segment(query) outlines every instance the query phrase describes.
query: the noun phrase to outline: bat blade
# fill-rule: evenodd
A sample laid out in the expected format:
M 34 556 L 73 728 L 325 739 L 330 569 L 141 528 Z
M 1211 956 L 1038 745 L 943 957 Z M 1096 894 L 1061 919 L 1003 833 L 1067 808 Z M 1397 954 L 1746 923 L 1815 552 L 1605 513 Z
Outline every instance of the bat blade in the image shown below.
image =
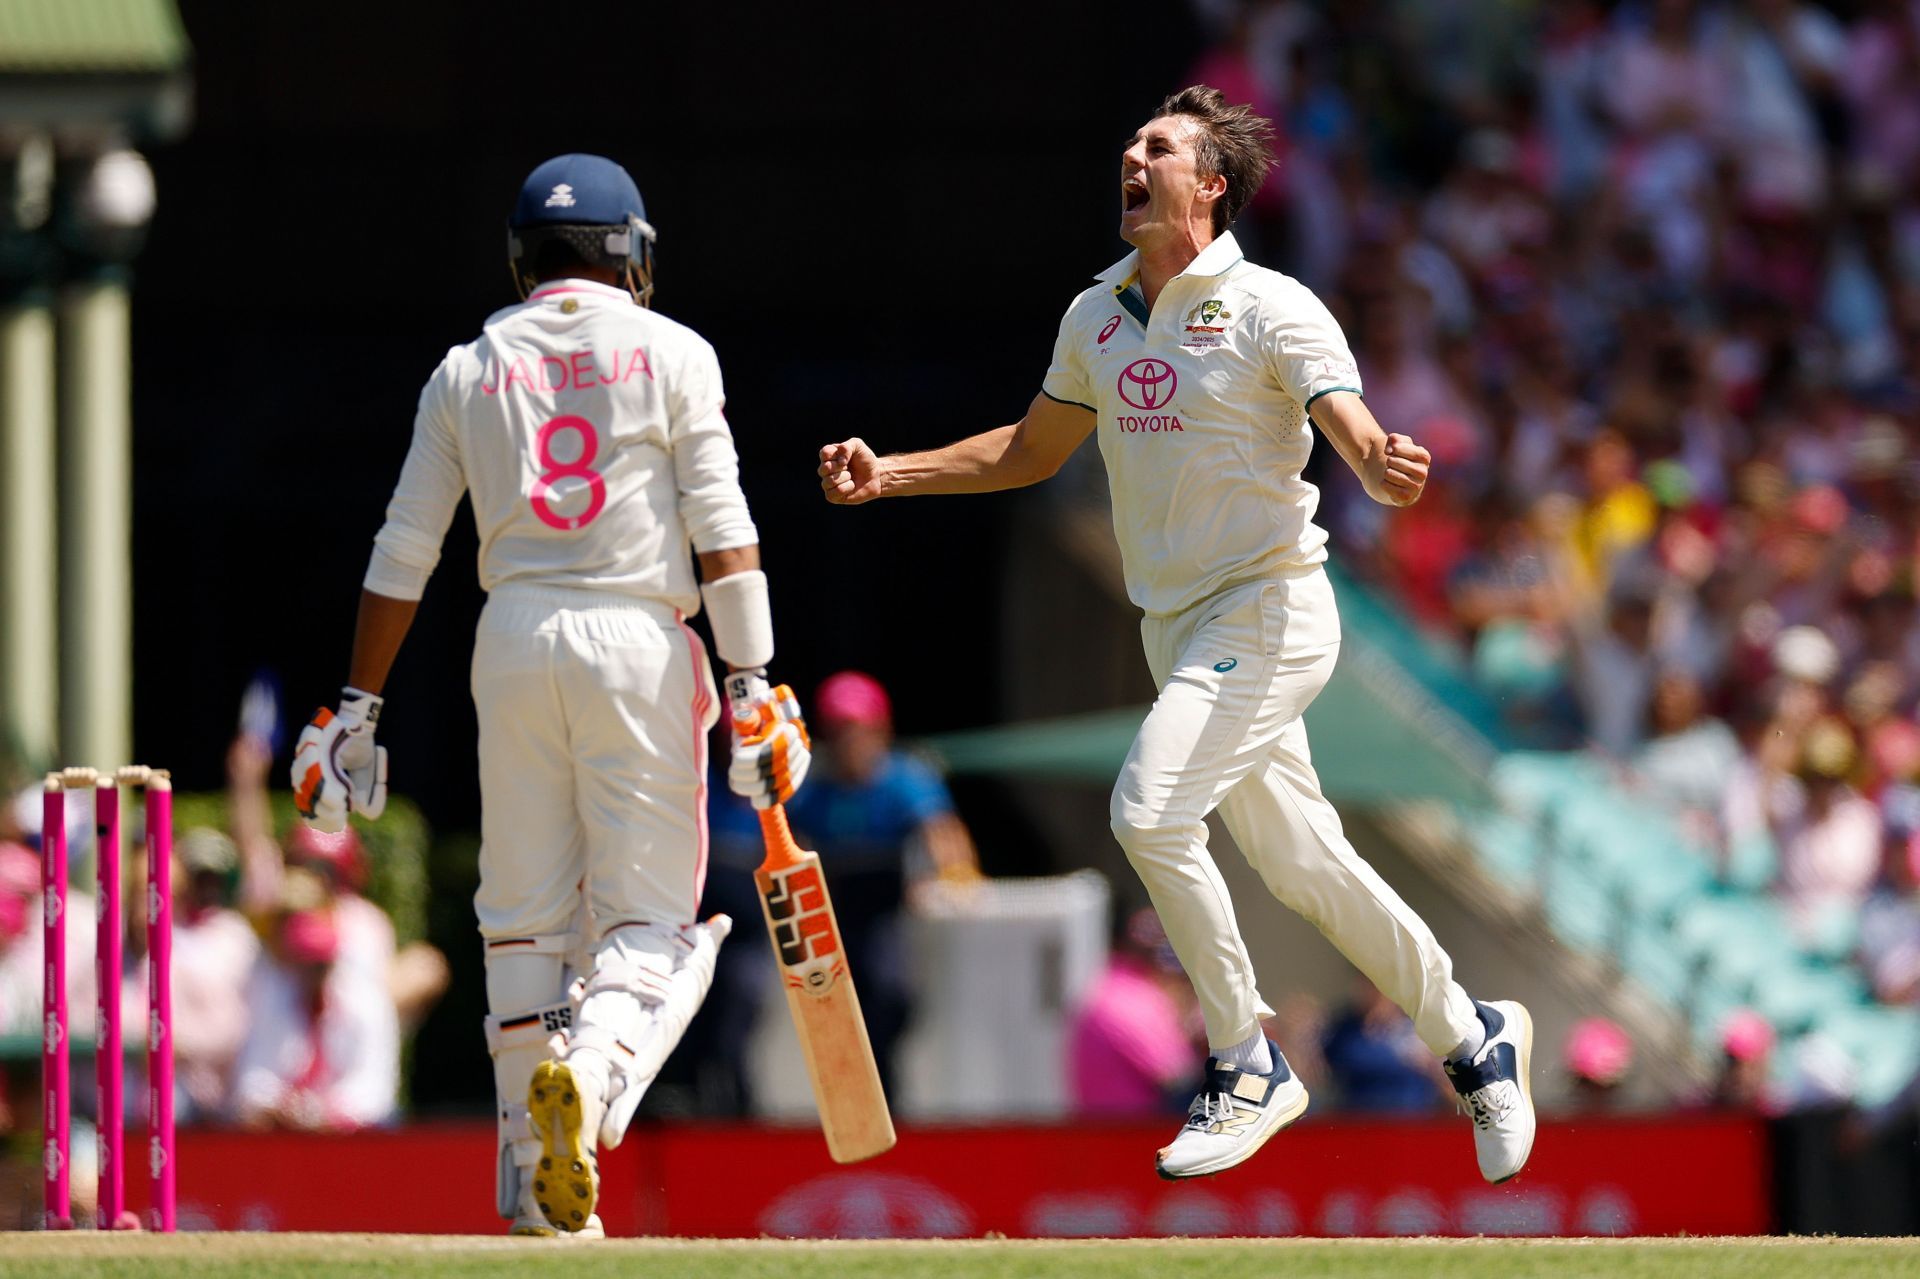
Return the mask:
M 755 875 L 784 990 L 806 1064 L 829 1152 L 837 1163 L 852 1163 L 882 1154 L 895 1144 L 896 1136 L 818 855 L 793 849 L 780 865 L 763 865 Z

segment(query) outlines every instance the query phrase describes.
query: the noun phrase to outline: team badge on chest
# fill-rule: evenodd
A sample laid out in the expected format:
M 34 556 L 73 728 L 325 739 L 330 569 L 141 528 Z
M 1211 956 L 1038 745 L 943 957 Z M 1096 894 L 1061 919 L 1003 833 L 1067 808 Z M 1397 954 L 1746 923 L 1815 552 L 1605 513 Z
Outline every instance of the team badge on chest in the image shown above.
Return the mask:
M 1182 348 L 1194 353 L 1201 353 L 1223 345 L 1227 323 L 1234 317 L 1220 298 L 1207 300 L 1191 309 L 1185 316 L 1185 336 L 1181 343 Z

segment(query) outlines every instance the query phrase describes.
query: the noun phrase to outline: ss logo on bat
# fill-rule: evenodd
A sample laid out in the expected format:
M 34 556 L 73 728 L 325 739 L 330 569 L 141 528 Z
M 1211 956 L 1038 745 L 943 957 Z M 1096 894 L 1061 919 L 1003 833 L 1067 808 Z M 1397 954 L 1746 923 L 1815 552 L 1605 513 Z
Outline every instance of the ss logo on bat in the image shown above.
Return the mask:
M 811 865 L 773 874 L 765 896 L 767 912 L 774 925 L 774 939 L 782 965 L 790 968 L 834 955 L 839 951 L 839 942 L 830 913 L 819 866 Z M 823 969 L 806 975 L 807 985 L 818 987 L 830 980 L 830 973 Z

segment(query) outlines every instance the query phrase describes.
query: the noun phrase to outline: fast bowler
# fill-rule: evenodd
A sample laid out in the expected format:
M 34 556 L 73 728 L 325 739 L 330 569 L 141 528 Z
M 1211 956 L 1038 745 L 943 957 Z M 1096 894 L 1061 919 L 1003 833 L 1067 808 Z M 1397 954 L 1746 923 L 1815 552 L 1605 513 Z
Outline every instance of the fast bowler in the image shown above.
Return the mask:
M 1224 883 L 1208 850 L 1205 817 L 1217 807 L 1240 848 L 1280 900 L 1316 924 L 1368 978 L 1410 1015 L 1422 1040 L 1439 1057 L 1473 1123 L 1479 1170 L 1492 1183 L 1514 1178 L 1528 1161 L 1536 1128 L 1529 1083 L 1532 1019 L 1517 1001 L 1476 1002 L 1453 978 L 1450 958 L 1424 923 L 1351 846 L 1313 771 L 1301 715 L 1331 676 L 1340 643 L 1339 617 L 1325 569 L 1327 535 L 1314 523 L 1318 492 L 1301 478 L 1317 424 L 1378 503 L 1405 507 L 1420 498 L 1431 457 L 1406 435 L 1383 431 L 1362 399 L 1360 377 L 1344 336 L 1325 306 L 1296 280 L 1245 261 L 1228 227 L 1262 184 L 1271 162 L 1269 122 L 1200 85 L 1168 97 L 1121 154 L 1120 236 L 1135 248 L 1068 307 L 1041 390 L 1021 420 L 933 451 L 880 456 L 858 437 L 821 448 L 818 474 L 829 502 L 852 505 L 891 495 L 988 492 L 1048 479 L 1096 431 L 1110 479 L 1114 523 L 1131 601 L 1143 611 L 1143 646 L 1160 691 L 1112 791 L 1111 827 L 1150 895 L 1202 1005 L 1212 1054 L 1185 1124 L 1156 1159 L 1164 1178 L 1208 1176 L 1239 1164 L 1307 1109 L 1307 1093 L 1261 1025 L 1272 1011 L 1260 997 Z

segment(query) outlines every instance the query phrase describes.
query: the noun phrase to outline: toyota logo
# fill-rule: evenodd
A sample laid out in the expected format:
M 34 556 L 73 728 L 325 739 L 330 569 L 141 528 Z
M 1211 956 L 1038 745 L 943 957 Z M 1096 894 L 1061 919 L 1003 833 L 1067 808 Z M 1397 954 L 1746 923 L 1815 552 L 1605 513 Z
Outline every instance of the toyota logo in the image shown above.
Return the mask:
M 1122 399 L 1131 406 L 1144 410 L 1156 409 L 1170 402 L 1177 388 L 1177 376 L 1173 368 L 1165 361 L 1152 358 L 1143 358 L 1132 363 L 1122 370 L 1117 381 L 1117 389 Z

